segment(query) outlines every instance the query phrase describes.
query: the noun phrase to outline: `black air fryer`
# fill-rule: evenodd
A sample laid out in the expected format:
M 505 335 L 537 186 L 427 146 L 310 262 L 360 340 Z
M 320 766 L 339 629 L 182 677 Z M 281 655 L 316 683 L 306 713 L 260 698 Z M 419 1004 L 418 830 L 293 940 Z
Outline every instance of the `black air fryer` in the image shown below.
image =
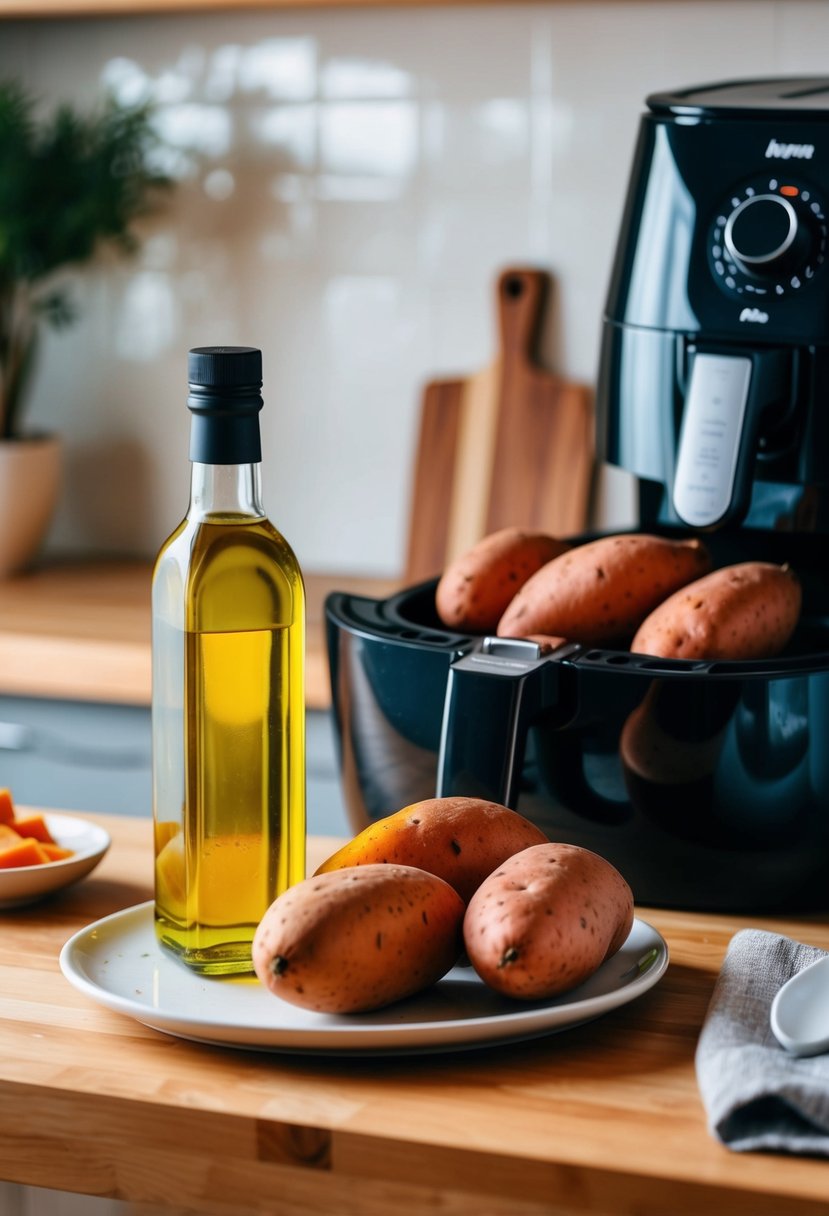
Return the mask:
M 702 535 L 717 565 L 753 559 L 790 563 L 802 580 L 804 600 L 800 626 L 784 656 L 755 662 L 675 661 L 569 644 L 544 657 L 534 643 L 451 634 L 435 616 L 435 579 L 379 601 L 336 592 L 326 604 L 331 677 L 345 797 L 353 829 L 420 799 L 451 794 L 477 795 L 514 806 L 556 840 L 580 844 L 607 856 L 629 880 L 639 903 L 748 912 L 829 908 L 829 493 L 829 270 L 826 265 L 829 203 L 829 78 L 725 83 L 652 96 L 643 117 L 604 319 L 598 394 L 599 443 L 603 457 L 638 476 L 642 530 L 673 536 Z

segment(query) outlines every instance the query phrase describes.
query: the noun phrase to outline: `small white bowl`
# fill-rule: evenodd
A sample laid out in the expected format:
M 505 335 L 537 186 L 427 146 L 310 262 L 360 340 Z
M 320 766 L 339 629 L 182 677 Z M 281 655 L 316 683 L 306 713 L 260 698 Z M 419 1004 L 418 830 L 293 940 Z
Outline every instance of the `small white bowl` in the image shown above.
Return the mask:
M 63 814 L 46 813 L 44 818 L 50 832 L 59 845 L 73 850 L 73 856 L 62 860 L 30 866 L 0 869 L 0 911 L 34 902 L 85 877 L 98 865 L 111 844 L 111 838 L 103 828 L 86 820 Z

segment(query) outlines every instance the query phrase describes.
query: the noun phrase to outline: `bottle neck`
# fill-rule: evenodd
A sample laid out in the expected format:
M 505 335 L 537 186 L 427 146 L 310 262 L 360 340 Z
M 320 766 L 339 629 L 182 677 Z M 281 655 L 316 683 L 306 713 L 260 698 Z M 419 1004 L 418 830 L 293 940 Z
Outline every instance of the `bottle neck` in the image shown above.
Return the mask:
M 231 521 L 241 517 L 255 519 L 265 518 L 261 498 L 260 464 L 256 463 L 217 465 L 193 462 L 191 468 L 191 486 L 190 503 L 187 515 L 190 520 L 200 520 L 219 516 Z

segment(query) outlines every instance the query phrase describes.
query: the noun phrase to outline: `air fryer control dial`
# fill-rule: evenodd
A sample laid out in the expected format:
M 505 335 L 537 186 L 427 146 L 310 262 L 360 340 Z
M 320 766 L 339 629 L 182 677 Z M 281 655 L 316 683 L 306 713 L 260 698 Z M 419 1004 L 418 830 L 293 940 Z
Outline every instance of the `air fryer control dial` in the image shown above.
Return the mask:
M 746 273 L 757 276 L 771 274 L 786 261 L 794 260 L 791 256 L 799 234 L 804 235 L 806 242 L 810 244 L 808 235 L 799 223 L 795 210 L 787 198 L 772 194 L 764 194 L 745 199 L 728 217 L 724 232 L 725 249 L 738 267 Z
M 810 281 L 825 259 L 827 242 L 827 223 L 822 203 L 811 188 L 787 179 L 769 178 L 752 182 L 730 197 L 713 224 L 709 241 L 709 260 L 715 276 L 727 293 L 773 299 L 798 291 Z

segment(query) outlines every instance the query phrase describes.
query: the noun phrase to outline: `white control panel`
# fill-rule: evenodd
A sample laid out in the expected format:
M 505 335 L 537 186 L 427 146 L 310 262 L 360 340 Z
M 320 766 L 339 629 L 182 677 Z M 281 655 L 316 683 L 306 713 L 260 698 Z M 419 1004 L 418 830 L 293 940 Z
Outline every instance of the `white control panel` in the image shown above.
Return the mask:
M 714 526 L 725 515 L 731 502 L 751 376 L 751 360 L 745 357 L 699 353 L 694 358 L 681 429 L 673 493 L 673 505 L 678 516 L 687 524 L 698 527 Z

